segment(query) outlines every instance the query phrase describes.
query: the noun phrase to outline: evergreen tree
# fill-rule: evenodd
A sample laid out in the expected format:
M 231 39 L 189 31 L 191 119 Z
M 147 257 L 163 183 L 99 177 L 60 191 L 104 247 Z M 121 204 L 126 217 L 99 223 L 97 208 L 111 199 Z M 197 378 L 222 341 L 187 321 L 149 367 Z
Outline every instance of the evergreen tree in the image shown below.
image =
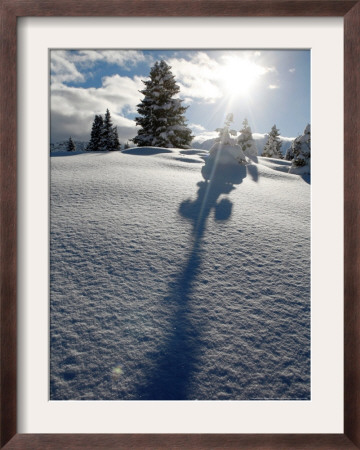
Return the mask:
M 186 120 L 184 114 L 187 108 L 181 106 L 182 100 L 173 97 L 181 91 L 171 71 L 171 67 L 163 60 L 157 63 L 151 68 L 149 80 L 143 81 L 145 88 L 140 91 L 144 96 L 140 104 L 136 105 L 139 116 L 135 118 L 136 124 L 140 126 L 137 136 L 131 140 L 140 147 L 147 146 L 164 147 L 189 148 L 191 142 L 193 138 L 191 131 L 186 125 Z
M 119 140 L 119 138 L 117 130 L 117 126 L 116 125 L 110 128 L 110 135 L 106 143 L 106 145 L 105 149 L 111 151 L 120 150 L 121 146 Z
M 217 128 L 215 131 L 219 133 L 219 135 L 217 139 L 216 137 L 216 142 L 217 142 L 224 145 L 234 145 L 235 142 L 233 140 L 229 135 L 236 136 L 237 132 L 234 130 L 230 129 L 230 124 L 234 121 L 232 113 L 228 113 L 226 117 L 224 125 L 222 128 Z
M 124 150 L 127 149 L 131 148 L 130 147 L 129 143 L 127 141 L 124 145 Z
M 104 123 L 103 119 L 101 115 L 95 115 L 94 121 L 93 122 L 91 134 L 90 141 L 87 147 L 86 148 L 87 151 L 98 151 L 103 149 L 103 127 Z
M 215 164 L 225 164 L 232 163 L 235 161 L 242 165 L 247 163 L 244 152 L 242 151 L 241 146 L 237 144 L 237 140 L 230 136 L 236 136 L 237 134 L 236 130 L 230 129 L 230 126 L 233 121 L 233 113 L 227 114 L 223 128 L 217 128 L 216 130 L 219 134 L 209 152 L 209 157 L 205 165 L 206 167 L 202 172 L 205 179 L 209 179 L 212 168 Z
M 119 150 L 121 149 L 121 145 L 119 141 L 118 134 L 117 126 L 114 126 L 112 130 L 112 148 L 109 148 L 109 150 Z
M 295 145 L 296 147 L 297 143 L 297 139 L 299 138 L 295 138 L 291 145 L 287 150 L 285 156 L 285 160 L 290 161 L 292 161 L 294 157 L 295 156 L 293 150 Z
M 119 150 L 120 145 L 119 142 L 117 130 L 117 127 L 113 125 L 109 109 L 107 109 L 105 115 L 103 125 L 101 143 L 101 150 L 108 151 Z
M 68 141 L 67 144 L 67 151 L 71 152 L 76 151 L 76 148 L 71 136 L 70 136 Z
M 310 125 L 308 124 L 304 131 L 303 135 L 295 139 L 291 147 L 294 156 L 292 160 L 292 167 L 302 167 L 310 165 L 311 149 L 311 134 Z
M 279 137 L 280 135 L 279 131 L 276 127 L 274 124 L 270 132 L 262 154 L 263 157 L 277 158 L 282 159 L 283 157 L 281 150 L 282 143 Z
M 268 137 L 263 150 L 262 156 L 264 157 L 275 158 L 277 157 L 277 153 L 276 149 L 277 145 L 275 138 L 271 135 L 268 135 Z
M 109 110 L 110 109 L 107 109 L 105 115 L 103 123 L 101 145 L 101 149 L 105 151 L 111 149 L 112 145 L 113 126 L 111 116 Z
M 250 156 L 256 156 L 257 154 L 257 150 L 252 134 L 251 127 L 250 127 L 247 119 L 245 118 L 242 125 L 243 125 L 241 130 L 240 131 L 240 136 L 239 136 L 237 141 L 238 145 L 240 145 L 245 155 Z

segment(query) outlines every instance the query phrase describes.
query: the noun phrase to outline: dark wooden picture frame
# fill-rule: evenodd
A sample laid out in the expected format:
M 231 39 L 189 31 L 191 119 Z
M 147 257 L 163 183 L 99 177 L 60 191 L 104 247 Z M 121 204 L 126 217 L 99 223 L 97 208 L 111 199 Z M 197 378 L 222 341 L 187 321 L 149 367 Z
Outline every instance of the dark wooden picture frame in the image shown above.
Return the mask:
M 290 448 L 335 449 L 360 448 L 360 211 L 360 1 L 320 0 L 151 0 L 103 0 L 99 3 L 92 0 L 49 0 L 40 2 L 35 0 L 1 0 L 1 57 L 0 94 L 1 110 L 0 121 L 1 239 L 1 319 L 1 384 L 0 388 L 1 428 L 1 448 L 30 448 L 35 449 L 88 448 L 191 448 L 195 449 L 214 448 L 240 448 L 273 449 Z M 344 18 L 344 94 L 344 117 L 345 121 L 344 138 L 344 195 L 344 225 L 345 281 L 344 304 L 344 434 L 300 434 L 296 435 L 280 434 L 276 435 L 262 434 L 109 434 L 17 434 L 17 389 L 16 385 L 17 367 L 17 311 L 16 307 L 17 263 L 17 155 L 16 147 L 17 119 L 17 70 L 16 66 L 17 50 L 17 18 L 25 16 L 182 16 L 209 17 L 213 16 L 274 17 L 308 16 L 321 17 L 337 16 Z

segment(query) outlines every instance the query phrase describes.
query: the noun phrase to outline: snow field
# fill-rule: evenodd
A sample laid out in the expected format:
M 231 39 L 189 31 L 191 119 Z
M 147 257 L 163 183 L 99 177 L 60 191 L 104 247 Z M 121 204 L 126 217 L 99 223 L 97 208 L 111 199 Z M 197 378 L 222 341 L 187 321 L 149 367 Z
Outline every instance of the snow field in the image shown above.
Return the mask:
M 205 181 L 202 175 L 205 150 L 131 149 L 124 152 L 94 153 L 51 157 L 51 280 L 50 284 L 51 352 L 51 400 L 146 400 L 203 400 L 310 399 L 310 185 L 299 176 L 281 172 L 282 167 L 291 167 L 286 161 L 259 158 L 245 166 L 216 169 L 214 182 Z

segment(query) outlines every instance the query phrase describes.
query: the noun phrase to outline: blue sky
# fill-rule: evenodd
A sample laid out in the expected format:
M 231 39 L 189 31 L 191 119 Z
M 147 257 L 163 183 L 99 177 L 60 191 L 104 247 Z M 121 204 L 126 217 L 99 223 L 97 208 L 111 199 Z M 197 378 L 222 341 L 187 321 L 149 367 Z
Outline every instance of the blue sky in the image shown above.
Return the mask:
M 137 130 L 135 125 L 136 107 L 143 96 L 140 92 L 154 62 L 163 59 L 170 65 L 180 88 L 179 96 L 183 99 L 183 105 L 188 107 L 186 114 L 188 125 L 200 141 L 215 136 L 214 130 L 223 125 L 227 113 L 234 113 L 233 129 L 240 130 L 243 119 L 247 118 L 253 132 L 267 133 L 275 123 L 283 136 L 294 137 L 301 133 L 310 121 L 310 50 L 233 50 L 188 50 L 184 51 L 174 50 L 52 50 L 50 54 L 51 76 L 51 142 L 68 139 L 70 135 L 76 140 L 89 140 L 94 114 L 104 114 L 108 107 L 114 122 L 118 127 L 120 142 L 125 142 L 136 135 Z

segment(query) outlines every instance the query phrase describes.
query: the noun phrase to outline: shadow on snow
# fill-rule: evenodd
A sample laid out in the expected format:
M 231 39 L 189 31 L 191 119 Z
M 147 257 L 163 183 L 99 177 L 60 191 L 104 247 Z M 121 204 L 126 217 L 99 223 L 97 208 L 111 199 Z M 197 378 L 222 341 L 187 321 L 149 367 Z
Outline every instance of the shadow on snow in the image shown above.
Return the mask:
M 202 323 L 194 324 L 191 317 L 192 295 L 194 284 L 201 270 L 202 256 L 202 239 L 206 230 L 206 225 L 210 214 L 213 208 L 215 220 L 225 221 L 230 218 L 232 211 L 232 202 L 227 198 L 218 201 L 221 195 L 230 193 L 246 177 L 247 171 L 245 166 L 239 165 L 227 166 L 225 171 L 219 166 L 214 169 L 211 165 L 207 164 L 201 169 L 204 180 L 198 183 L 197 198 L 193 201 L 189 199 L 182 202 L 179 207 L 178 213 L 192 223 L 192 246 L 185 265 L 178 275 L 175 281 L 169 284 L 169 291 L 164 300 L 174 308 L 169 325 L 169 331 L 164 343 L 158 349 L 158 353 L 152 363 L 148 380 L 138 391 L 138 398 L 142 400 L 183 400 L 190 399 L 189 392 L 189 381 L 196 367 L 200 350 L 201 333 Z
M 143 156 L 153 155 L 163 153 L 172 153 L 172 151 L 164 148 L 146 147 L 137 147 L 139 148 L 134 148 L 123 150 L 122 153 L 127 154 Z
M 306 175 L 302 175 L 301 177 L 307 184 L 311 184 L 311 176 L 308 174 L 304 174 Z

